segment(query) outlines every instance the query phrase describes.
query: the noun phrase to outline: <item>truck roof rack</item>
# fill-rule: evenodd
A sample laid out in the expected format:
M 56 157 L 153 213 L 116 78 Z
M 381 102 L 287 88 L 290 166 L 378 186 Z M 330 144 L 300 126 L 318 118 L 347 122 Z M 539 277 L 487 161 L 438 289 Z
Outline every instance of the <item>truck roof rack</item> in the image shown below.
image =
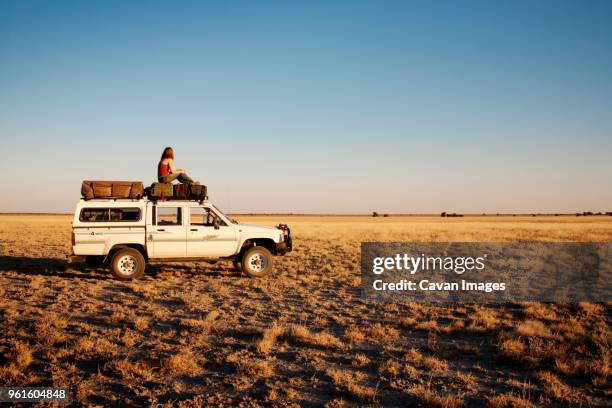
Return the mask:
M 155 203 L 160 202 L 199 202 L 201 203 L 210 201 L 207 195 L 206 197 L 200 200 L 196 199 L 180 198 L 172 198 L 163 200 L 159 199 L 152 199 L 147 197 L 139 198 L 140 199 L 120 198 L 111 197 L 105 198 L 97 198 L 89 199 L 81 198 L 81 201 L 90 202 L 106 202 L 110 201 L 115 202 L 129 202 L 150 201 Z

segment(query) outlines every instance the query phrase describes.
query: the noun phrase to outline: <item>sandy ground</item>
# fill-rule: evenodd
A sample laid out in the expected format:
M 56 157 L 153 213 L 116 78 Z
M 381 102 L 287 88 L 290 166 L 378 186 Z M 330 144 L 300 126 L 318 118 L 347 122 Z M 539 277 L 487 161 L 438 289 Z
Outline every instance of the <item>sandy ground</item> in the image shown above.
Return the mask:
M 295 252 L 276 259 L 275 274 L 259 280 L 243 277 L 228 263 L 188 263 L 150 266 L 144 280 L 125 283 L 113 280 L 105 269 L 66 266 L 64 258 L 70 251 L 70 216 L 0 215 L 0 385 L 49 385 L 70 387 L 73 405 L 128 406 L 199 406 L 203 405 L 398 406 L 605 406 L 610 404 L 610 304 L 557 304 L 525 303 L 504 305 L 403 303 L 376 304 L 360 298 L 359 249 L 360 241 L 612 241 L 612 217 L 395 217 L 239 216 L 241 222 L 275 225 L 282 221 L 291 225 L 295 239 Z

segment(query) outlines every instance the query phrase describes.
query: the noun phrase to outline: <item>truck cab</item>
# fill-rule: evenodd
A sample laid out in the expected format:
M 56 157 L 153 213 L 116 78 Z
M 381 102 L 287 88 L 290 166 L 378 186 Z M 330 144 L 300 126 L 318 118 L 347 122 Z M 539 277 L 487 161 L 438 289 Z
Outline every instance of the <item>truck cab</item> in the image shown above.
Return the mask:
M 293 249 L 290 228 L 283 224 L 273 227 L 240 224 L 207 201 L 176 200 L 166 201 L 107 199 L 79 200 L 76 208 L 72 225 L 72 252 L 68 261 L 84 260 L 108 265 L 115 277 L 124 280 L 135 279 L 144 273 L 145 263 L 153 261 L 205 261 L 228 260 L 249 276 L 258 277 L 268 274 L 272 269 L 273 255 L 282 256 Z

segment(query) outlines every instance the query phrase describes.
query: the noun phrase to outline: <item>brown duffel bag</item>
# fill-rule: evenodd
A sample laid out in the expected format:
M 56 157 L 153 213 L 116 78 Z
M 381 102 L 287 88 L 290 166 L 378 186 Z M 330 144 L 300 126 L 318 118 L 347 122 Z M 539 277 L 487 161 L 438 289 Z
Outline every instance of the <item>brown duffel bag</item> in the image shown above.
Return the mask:
M 144 191 L 144 187 L 142 182 L 124 181 L 88 181 L 86 180 L 82 182 L 81 194 L 83 198 L 87 200 L 95 198 L 120 198 L 139 199 L 143 197 Z

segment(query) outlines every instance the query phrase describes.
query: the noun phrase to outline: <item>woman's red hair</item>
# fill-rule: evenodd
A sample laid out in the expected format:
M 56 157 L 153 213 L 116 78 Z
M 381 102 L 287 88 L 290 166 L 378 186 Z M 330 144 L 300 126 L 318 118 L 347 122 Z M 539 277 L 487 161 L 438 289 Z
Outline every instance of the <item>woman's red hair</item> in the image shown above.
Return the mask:
M 163 151 L 161 158 L 161 160 L 168 159 L 174 159 L 173 149 L 170 147 L 166 147 Z

